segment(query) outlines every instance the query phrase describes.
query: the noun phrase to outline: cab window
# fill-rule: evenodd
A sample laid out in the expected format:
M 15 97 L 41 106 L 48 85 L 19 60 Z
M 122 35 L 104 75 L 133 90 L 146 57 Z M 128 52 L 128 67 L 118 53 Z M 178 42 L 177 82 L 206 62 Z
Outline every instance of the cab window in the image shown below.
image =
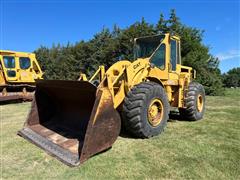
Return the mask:
M 15 58 L 12 56 L 3 56 L 4 66 L 7 68 L 15 68 Z
M 177 42 L 177 64 L 181 64 L 181 57 L 180 54 L 181 56 L 180 49 L 180 44 L 181 43 Z
M 7 76 L 10 77 L 16 77 L 16 71 L 14 70 L 7 70 Z
M 165 58 L 166 46 L 165 44 L 161 44 L 160 46 L 154 54 L 151 59 L 151 63 L 152 63 L 158 67 L 159 68 L 163 70 L 164 68 L 165 70 Z
M 30 58 L 26 57 L 20 57 L 19 60 L 20 68 L 23 69 L 28 69 L 31 65 L 31 63 Z
M 177 49 L 176 45 L 176 41 L 175 40 L 171 40 L 171 45 L 170 43 L 171 47 L 171 58 L 170 62 L 171 60 L 172 71 L 176 71 L 176 67 L 177 57 L 177 53 L 176 49 Z

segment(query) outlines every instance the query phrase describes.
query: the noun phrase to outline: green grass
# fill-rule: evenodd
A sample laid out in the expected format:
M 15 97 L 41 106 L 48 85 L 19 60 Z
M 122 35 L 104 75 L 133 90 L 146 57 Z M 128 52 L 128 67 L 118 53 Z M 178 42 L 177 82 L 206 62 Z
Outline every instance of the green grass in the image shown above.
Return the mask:
M 70 168 L 50 156 L 40 149 L 16 135 L 17 131 L 22 128 L 24 122 L 30 107 L 30 103 L 13 104 L 0 106 L 1 132 L 1 147 L 2 145 L 1 164 L 2 171 L 1 175 L 3 179 L 105 179 L 186 179 L 240 179 L 240 90 L 232 89 L 228 89 L 225 96 L 220 97 L 207 97 L 207 105 L 205 117 L 202 121 L 192 122 L 174 120 L 168 123 L 166 130 L 162 135 L 149 139 L 138 139 L 119 137 L 111 149 L 93 157 L 79 167 L 74 168 Z

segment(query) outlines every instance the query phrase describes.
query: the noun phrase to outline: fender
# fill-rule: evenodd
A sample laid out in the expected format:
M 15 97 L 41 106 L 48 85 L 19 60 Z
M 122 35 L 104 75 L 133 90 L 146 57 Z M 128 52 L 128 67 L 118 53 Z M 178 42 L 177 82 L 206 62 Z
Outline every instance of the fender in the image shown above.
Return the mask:
M 163 82 L 157 77 L 152 76 L 148 76 L 146 79 L 153 82 L 157 83 L 163 87 L 164 87 Z

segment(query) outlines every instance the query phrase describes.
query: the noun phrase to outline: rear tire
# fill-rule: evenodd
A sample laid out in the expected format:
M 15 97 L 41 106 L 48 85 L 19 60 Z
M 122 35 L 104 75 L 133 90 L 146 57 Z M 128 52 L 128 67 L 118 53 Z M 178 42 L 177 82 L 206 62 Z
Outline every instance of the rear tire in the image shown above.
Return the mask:
M 127 131 L 136 137 L 141 138 L 148 138 L 160 134 L 164 129 L 167 123 L 169 112 L 169 103 L 164 88 L 158 84 L 154 82 L 144 82 L 139 84 L 132 88 L 128 93 L 124 100 L 123 107 L 122 115 L 123 121 L 124 126 Z
M 189 84 L 189 88 L 185 95 L 184 103 L 185 103 L 186 108 L 179 108 L 179 112 L 182 118 L 188 120 L 194 121 L 202 119 L 205 111 L 205 92 L 204 87 L 200 84 L 196 82 L 192 82 Z

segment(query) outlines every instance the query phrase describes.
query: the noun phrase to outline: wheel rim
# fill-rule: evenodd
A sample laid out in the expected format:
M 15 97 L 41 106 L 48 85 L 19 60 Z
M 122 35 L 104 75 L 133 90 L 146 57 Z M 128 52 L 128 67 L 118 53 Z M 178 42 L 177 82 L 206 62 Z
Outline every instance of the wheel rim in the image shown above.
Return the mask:
M 162 120 L 163 116 L 163 105 L 161 101 L 162 100 L 156 99 L 154 99 L 149 106 L 148 111 L 148 120 L 151 125 L 155 127 L 155 126 L 159 125 Z
M 201 112 L 203 108 L 203 102 L 204 104 L 203 99 L 203 98 L 201 94 L 199 94 L 197 100 L 197 108 L 198 112 Z

